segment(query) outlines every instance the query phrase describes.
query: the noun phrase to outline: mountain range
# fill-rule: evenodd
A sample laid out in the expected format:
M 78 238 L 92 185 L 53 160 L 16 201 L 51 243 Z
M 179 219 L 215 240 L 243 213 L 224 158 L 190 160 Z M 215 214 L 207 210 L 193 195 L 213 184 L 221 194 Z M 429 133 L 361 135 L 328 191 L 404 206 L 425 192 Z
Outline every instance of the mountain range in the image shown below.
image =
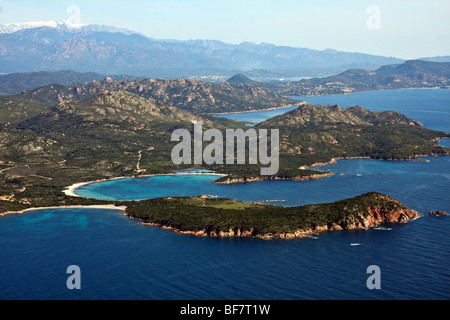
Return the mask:
M 440 87 L 445 88 L 450 85 L 450 62 L 435 62 L 419 60 L 412 60 L 399 64 L 389 65 L 383 66 L 376 70 L 355 69 L 351 69 L 337 75 L 320 78 L 304 79 L 299 81 L 267 82 L 255 81 L 241 74 L 235 75 L 226 82 L 236 86 L 248 86 L 261 88 L 283 96 L 315 96 L 322 95 L 343 94 L 366 91 L 408 88 L 431 88 Z
M 258 44 L 247 42 L 239 44 L 229 44 L 214 40 L 190 40 L 186 41 L 168 40 L 157 40 L 128 30 L 96 25 L 72 25 L 65 22 L 52 21 L 32 23 L 12 24 L 0 26 L 0 73 L 71 70 L 79 72 L 95 72 L 103 74 L 128 74 L 133 76 L 156 77 L 183 77 L 207 75 L 231 76 L 239 72 L 251 72 L 255 70 L 266 75 L 295 75 L 328 74 L 353 68 L 365 68 L 372 69 L 388 64 L 403 63 L 402 59 L 357 53 L 342 52 L 329 49 L 321 51 L 311 49 L 272 45 L 264 43 Z
M 91 25 L 77 24 L 73 24 L 66 21 L 55 20 L 51 21 L 43 21 L 23 23 L 17 23 L 0 25 L 0 34 L 8 34 L 13 33 L 24 30 L 40 28 L 52 28 L 57 29 L 68 32 L 102 32 L 117 33 L 121 33 L 129 35 L 136 34 L 136 32 L 125 29 L 102 25 L 93 24 Z

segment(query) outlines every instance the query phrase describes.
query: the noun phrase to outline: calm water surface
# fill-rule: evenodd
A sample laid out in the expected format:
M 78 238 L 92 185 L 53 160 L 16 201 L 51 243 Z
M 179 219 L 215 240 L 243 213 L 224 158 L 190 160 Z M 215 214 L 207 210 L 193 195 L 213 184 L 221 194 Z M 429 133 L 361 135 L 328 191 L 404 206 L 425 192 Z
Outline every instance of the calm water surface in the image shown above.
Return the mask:
M 314 105 L 318 104 L 323 105 L 336 104 L 343 108 L 359 105 L 367 109 L 378 112 L 385 111 L 394 111 L 402 113 L 411 118 L 419 121 L 427 128 L 449 132 L 450 130 L 450 90 L 440 89 L 403 89 L 401 90 L 391 90 L 357 93 L 345 95 L 339 95 L 312 97 L 295 97 L 293 98 L 310 103 Z M 258 123 L 266 120 L 272 117 L 283 114 L 298 107 L 298 106 L 283 109 L 248 113 L 229 114 L 220 116 L 241 121 L 254 122 Z

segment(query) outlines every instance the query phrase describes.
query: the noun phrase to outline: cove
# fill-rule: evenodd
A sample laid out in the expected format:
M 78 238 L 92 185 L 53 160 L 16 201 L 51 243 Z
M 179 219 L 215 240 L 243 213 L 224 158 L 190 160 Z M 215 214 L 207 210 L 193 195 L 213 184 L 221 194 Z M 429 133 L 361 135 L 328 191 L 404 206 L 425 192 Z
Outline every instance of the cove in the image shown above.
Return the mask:
M 185 174 L 124 179 L 90 184 L 81 187 L 75 190 L 76 194 L 83 197 L 104 200 L 117 200 L 124 201 L 141 200 L 161 197 L 211 195 L 245 201 L 259 202 L 268 201 L 272 204 L 295 206 L 318 203 L 332 202 L 352 197 L 372 191 L 388 194 L 409 207 L 422 213 L 437 210 L 450 211 L 450 204 L 448 200 L 447 193 L 450 188 L 450 156 L 422 158 L 430 162 L 415 161 L 407 162 L 385 161 L 366 159 L 358 159 L 340 160 L 336 164 L 319 167 L 316 169 L 333 172 L 334 176 L 322 179 L 310 181 L 263 181 L 239 184 L 223 185 L 213 183 L 218 177 L 214 175 L 195 175 Z
M 286 241 L 266 241 L 251 239 L 218 239 L 184 236 L 155 227 L 147 227 L 129 219 L 116 210 L 54 209 L 28 212 L 22 215 L 10 215 L 0 219 L 0 299 L 157 299 L 180 300 L 213 299 L 262 300 L 281 299 L 434 299 L 449 299 L 448 242 L 450 219 L 427 216 L 404 225 L 395 225 L 387 231 L 377 230 L 329 233 L 320 235 L 317 239 L 302 239 Z M 240 188 L 232 194 L 247 198 L 285 198 L 291 204 L 298 202 L 315 202 L 319 199 L 344 198 L 346 193 L 357 194 L 363 189 L 382 188 L 397 192 L 395 196 L 404 199 L 411 207 L 421 211 L 437 209 L 450 210 L 448 195 L 450 179 L 448 173 L 450 157 L 428 158 L 431 162 L 386 162 L 370 160 L 348 160 L 329 166 L 336 175 L 324 180 L 290 183 L 271 181 L 239 186 L 217 186 L 225 190 Z M 65 272 L 68 265 L 79 265 L 82 273 L 82 291 L 67 291 Z M 367 266 L 378 264 L 382 271 L 382 290 L 371 291 L 366 288 Z M 212 176 L 191 176 L 196 182 L 211 187 Z M 298 190 L 290 195 L 285 193 L 290 188 Z M 197 192 L 191 183 L 190 193 Z M 151 188 L 153 194 L 162 192 Z M 241 194 L 245 189 L 255 191 Z

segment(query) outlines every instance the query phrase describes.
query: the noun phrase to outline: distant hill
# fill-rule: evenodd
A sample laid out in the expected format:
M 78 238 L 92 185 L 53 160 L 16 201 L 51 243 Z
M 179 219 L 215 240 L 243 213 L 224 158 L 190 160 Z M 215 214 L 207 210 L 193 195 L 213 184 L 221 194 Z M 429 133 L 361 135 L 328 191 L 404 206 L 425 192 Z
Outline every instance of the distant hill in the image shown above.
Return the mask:
M 106 78 L 107 76 L 91 72 L 87 73 L 81 73 L 70 71 L 47 72 L 41 71 L 43 72 L 23 73 L 16 73 L 0 76 L 0 95 L 11 95 L 18 94 L 25 90 L 29 90 L 51 84 L 68 85 L 68 86 L 83 83 L 91 82 L 94 80 L 101 80 Z M 129 80 L 134 79 L 137 77 L 123 76 L 114 76 L 114 80 Z
M 379 113 L 368 110 L 358 106 L 351 107 L 347 109 L 343 109 L 336 105 L 330 106 L 322 106 L 318 105 L 314 106 L 307 103 L 302 103 L 300 107 L 282 115 L 269 119 L 259 126 L 266 127 L 279 127 L 284 126 L 289 127 L 302 128 L 314 126 L 348 125 L 355 126 L 383 126 L 400 125 L 420 126 L 422 125 L 418 122 L 408 118 L 402 114 L 388 111 Z
M 226 81 L 228 83 L 232 85 L 237 85 L 241 84 L 246 85 L 253 86 L 258 84 L 258 82 L 253 80 L 242 74 L 238 74 L 234 76 Z
M 202 119 L 191 113 L 157 101 L 143 98 L 128 92 L 106 92 L 95 95 L 78 103 L 71 102 L 65 103 L 61 103 L 33 117 L 28 118 L 19 124 L 16 128 L 25 129 L 30 129 L 37 131 L 57 130 L 56 128 L 64 129 L 73 125 L 80 125 L 76 122 L 70 123 L 76 118 L 83 119 L 80 121 L 88 123 L 91 122 L 100 124 L 104 122 L 106 123 L 100 126 L 108 127 L 108 124 L 115 124 L 121 126 L 133 127 L 133 131 L 142 130 L 156 126 L 155 121 L 159 124 L 172 123 L 191 123 Z
M 439 133 L 422 127 L 420 123 L 395 112 L 383 112 L 379 113 L 367 110 L 357 106 L 342 110 L 339 106 L 313 106 L 303 102 L 300 107 L 285 114 L 273 118 L 259 124 L 255 127 L 265 129 L 280 128 L 280 167 L 298 167 L 318 163 L 329 162 L 333 159 L 357 157 L 367 157 L 388 160 L 410 160 L 422 154 L 443 154 L 448 153 L 448 149 L 439 147 L 433 139 L 435 135 L 444 137 L 450 135 L 449 133 Z
M 251 85 L 265 89 L 284 96 L 315 96 L 320 95 L 343 94 L 355 92 L 378 90 L 408 88 L 420 88 L 445 87 L 450 85 L 450 62 L 434 62 L 418 60 L 413 60 L 398 64 L 383 66 L 374 71 L 359 69 L 351 69 L 337 75 L 328 77 L 307 79 L 293 82 L 251 82 Z M 234 85 L 249 83 L 248 79 L 240 83 L 239 78 L 235 78 Z
M 436 56 L 438 57 L 433 57 L 421 58 L 420 60 L 436 62 L 450 62 L 450 56 Z
M 35 116 L 40 113 L 45 111 L 49 107 L 48 104 L 45 104 L 18 97 L 10 96 L 8 97 L 0 97 L 0 126 L 6 123 L 15 122 L 19 121 Z
M 192 40 L 186 41 L 158 40 L 130 31 L 112 27 L 91 25 L 73 26 L 59 21 L 7 25 L 0 26 L 0 73 L 69 70 L 80 72 L 94 72 L 102 74 L 129 74 L 135 76 L 174 78 L 207 75 L 231 75 L 240 72 L 263 69 L 273 72 L 292 73 L 318 70 L 322 73 L 351 68 L 375 68 L 387 64 L 402 63 L 403 59 L 356 53 L 342 52 L 328 49 L 323 51 L 301 48 L 245 42 L 235 45 L 213 40 Z
M 227 83 L 214 84 L 200 81 L 179 79 L 175 80 L 153 79 L 145 79 L 133 81 L 116 81 L 109 78 L 100 81 L 94 81 L 90 83 L 70 86 L 56 85 L 50 85 L 24 92 L 19 97 L 46 104 L 55 104 L 65 101 L 72 101 L 79 102 L 100 93 L 107 91 L 113 92 L 118 91 L 126 91 L 148 99 L 148 98 L 198 114 L 209 113 L 218 113 L 278 108 L 295 104 L 296 101 L 278 96 L 259 88 L 247 86 L 233 86 Z
M 225 128 L 244 127 L 245 124 L 226 119 L 207 116 L 202 118 L 189 112 L 155 100 L 144 98 L 128 92 L 101 92 L 79 102 L 66 102 L 41 109 L 41 105 L 26 103 L 18 97 L 7 97 L 10 102 L 16 107 L 10 115 L 5 108 L 0 113 L 0 161 L 11 164 L 27 164 L 23 170 L 18 165 L 19 171 L 11 171 L 7 174 L 23 175 L 23 180 L 40 183 L 33 174 L 46 177 L 52 176 L 62 188 L 68 179 L 80 179 L 82 175 L 91 179 L 100 175 L 107 176 L 142 173 L 141 168 L 146 168 L 149 173 L 165 172 L 179 168 L 172 163 L 170 153 L 174 145 L 171 141 L 171 134 L 175 129 L 184 128 L 192 130 L 193 122 L 202 120 L 205 128 Z M 12 186 L 6 179 L 0 183 L 0 193 L 3 188 Z M 50 184 L 57 183 L 49 179 Z M 12 123 L 6 123 L 12 119 Z

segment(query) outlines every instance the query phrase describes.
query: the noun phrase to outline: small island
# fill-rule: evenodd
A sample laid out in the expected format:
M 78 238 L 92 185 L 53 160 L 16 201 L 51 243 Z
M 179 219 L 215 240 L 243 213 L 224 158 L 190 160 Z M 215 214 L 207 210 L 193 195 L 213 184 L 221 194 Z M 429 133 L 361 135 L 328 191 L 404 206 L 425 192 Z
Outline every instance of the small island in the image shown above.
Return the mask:
M 408 208 L 389 196 L 372 192 L 357 197 L 332 203 L 291 207 L 273 206 L 262 203 L 252 203 L 242 202 L 230 199 L 221 199 L 206 197 L 175 197 L 155 199 L 123 204 L 127 206 L 126 214 L 132 219 L 141 220 L 143 225 L 157 226 L 174 231 L 181 234 L 205 237 L 226 237 L 255 238 L 267 240 L 305 238 L 322 232 L 352 230 L 362 230 L 388 223 L 404 223 L 422 216 L 421 214 Z
M 300 169 L 298 170 L 283 170 L 279 171 L 276 175 L 270 176 L 262 176 L 257 173 L 252 171 L 242 172 L 227 172 L 227 175 L 224 176 L 215 181 L 214 180 L 214 184 L 226 184 L 245 183 L 262 181 L 273 180 L 281 180 L 302 181 L 315 180 L 333 176 L 334 174 L 330 172 L 317 171 L 309 170 L 304 170 Z

